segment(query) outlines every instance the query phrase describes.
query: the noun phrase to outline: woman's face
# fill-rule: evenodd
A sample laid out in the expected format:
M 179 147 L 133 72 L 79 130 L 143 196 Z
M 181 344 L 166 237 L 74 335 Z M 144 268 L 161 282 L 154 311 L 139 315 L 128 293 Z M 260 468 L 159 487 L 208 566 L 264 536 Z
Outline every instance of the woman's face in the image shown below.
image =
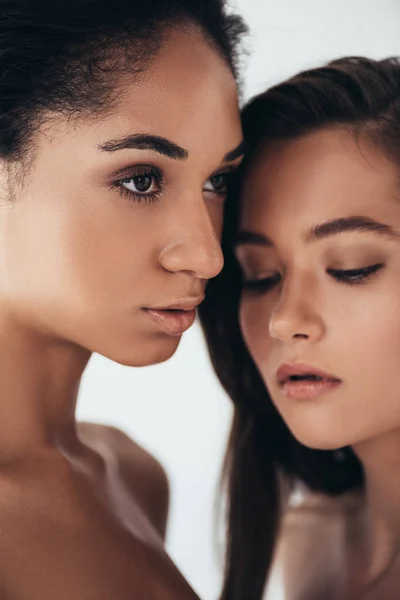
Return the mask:
M 171 34 L 144 75 L 138 80 L 126 78 L 118 104 L 106 118 L 81 120 L 77 124 L 60 117 L 58 121 L 48 120 L 37 137 L 34 161 L 13 203 L 2 202 L 0 217 L 0 311 L 55 338 L 70 341 L 124 364 L 140 366 L 165 360 L 173 354 L 183 331 L 193 321 L 193 313 L 153 313 L 148 310 L 172 307 L 189 309 L 201 301 L 207 281 L 219 273 L 223 263 L 219 242 L 227 173 L 239 164 L 241 151 L 236 151 L 242 140 L 235 81 L 226 63 L 195 29 L 182 29 Z
M 349 132 L 341 130 L 325 130 L 262 152 L 245 178 L 239 234 L 236 252 L 245 278 L 239 317 L 245 341 L 278 410 L 296 438 L 310 448 L 331 449 L 356 444 L 400 427 L 400 222 L 400 182 L 397 169 L 388 159 L 363 139 L 355 140 Z

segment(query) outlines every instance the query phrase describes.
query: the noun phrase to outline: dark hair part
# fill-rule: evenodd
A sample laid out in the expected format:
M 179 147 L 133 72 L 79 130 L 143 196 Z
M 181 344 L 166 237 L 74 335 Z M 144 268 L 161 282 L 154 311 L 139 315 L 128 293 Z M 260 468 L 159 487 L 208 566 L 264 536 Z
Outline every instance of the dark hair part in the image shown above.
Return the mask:
M 169 29 L 183 24 L 196 25 L 204 32 L 206 38 L 226 59 L 236 75 L 239 53 L 239 42 L 246 29 L 240 17 L 227 13 L 225 0 L 56 0 L 1 0 L 0 15 L 0 157 L 18 161 L 25 153 L 33 134 L 45 113 L 61 113 L 73 117 L 85 114 L 96 115 L 110 108 L 117 90 L 113 89 L 117 74 L 124 72 L 141 73 L 160 47 L 165 32 Z
M 323 67 L 305 71 L 257 96 L 243 110 L 244 135 L 249 149 L 236 186 L 226 204 L 222 244 L 225 258 L 225 266 L 221 274 L 209 283 L 206 298 L 199 311 L 213 366 L 224 388 L 234 403 L 234 421 L 226 457 L 224 474 L 228 504 L 228 533 L 223 600 L 260 600 L 270 568 L 286 495 L 283 491 L 300 482 L 313 491 L 334 495 L 363 488 L 363 471 L 360 463 L 350 447 L 335 451 L 315 450 L 304 446 L 295 439 L 275 408 L 260 375 L 245 346 L 238 322 L 241 288 L 241 274 L 232 250 L 240 209 L 240 183 L 246 175 L 246 170 L 263 149 L 277 142 L 287 142 L 324 128 L 345 128 L 356 137 L 361 136 L 369 140 L 391 159 L 400 163 L 400 60 L 395 58 L 377 61 L 359 57 L 349 57 L 334 61 Z

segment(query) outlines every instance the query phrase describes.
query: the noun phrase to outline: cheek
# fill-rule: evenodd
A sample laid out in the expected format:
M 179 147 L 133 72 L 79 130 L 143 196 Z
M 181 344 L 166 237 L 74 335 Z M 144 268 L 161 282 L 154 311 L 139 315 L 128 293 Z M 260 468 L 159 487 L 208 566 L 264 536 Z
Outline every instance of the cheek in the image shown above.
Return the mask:
M 269 355 L 270 349 L 269 322 L 269 313 L 268 308 L 261 299 L 256 299 L 250 300 L 246 299 L 241 301 L 239 316 L 240 327 L 247 347 L 256 365 L 260 368 Z
M 397 290 L 386 290 L 386 294 L 373 298 L 369 301 L 359 302 L 357 311 L 353 312 L 353 320 L 347 316 L 348 329 L 347 342 L 352 350 L 353 359 L 360 363 L 365 373 L 371 373 L 379 380 L 386 379 L 392 369 L 392 375 L 397 374 L 400 367 L 400 289 Z M 343 339 L 346 333 L 342 325 Z M 342 344 L 346 344 L 346 340 L 342 339 Z
M 224 207 L 222 202 L 217 202 L 208 204 L 208 213 L 216 235 L 219 241 L 221 241 L 223 228 L 224 212 Z
M 133 217 L 132 205 L 127 202 L 116 206 L 107 198 L 93 193 L 73 196 L 59 193 L 47 198 L 42 194 L 16 203 L 14 210 L 7 215 L 7 223 L 2 229 L 1 237 L 3 273 L 13 297 L 26 298 L 31 302 L 60 302 L 76 306 L 89 300 L 95 304 L 101 304 L 113 295 L 112 300 L 122 300 L 132 286 L 132 280 L 136 280 L 148 266 L 145 262 L 145 247 L 143 236 L 149 237 L 148 226 Z

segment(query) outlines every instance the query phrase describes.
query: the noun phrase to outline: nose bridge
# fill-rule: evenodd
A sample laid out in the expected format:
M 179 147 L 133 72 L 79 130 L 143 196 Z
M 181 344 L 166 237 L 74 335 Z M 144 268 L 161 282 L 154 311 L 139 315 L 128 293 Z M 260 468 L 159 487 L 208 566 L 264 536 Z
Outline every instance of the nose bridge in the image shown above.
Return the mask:
M 296 309 L 305 310 L 310 303 L 313 289 L 313 284 L 312 279 L 303 272 L 295 272 L 293 269 L 293 272 L 288 271 L 287 275 L 285 276 L 282 288 L 281 301 L 280 303 L 283 308 L 287 307 L 291 310 Z
M 161 261 L 164 268 L 170 271 L 185 271 L 192 272 L 202 279 L 209 279 L 216 276 L 221 270 L 223 266 L 223 256 L 217 229 L 218 225 L 212 218 L 209 210 L 202 196 L 199 198 L 193 198 L 182 203 L 174 217 L 173 240 L 162 252 Z
M 298 271 L 300 272 L 294 273 L 288 272 L 284 279 L 279 297 L 272 313 L 270 321 L 270 332 L 273 337 L 279 337 L 283 339 L 291 339 L 295 337 L 319 338 L 324 330 L 323 322 L 320 309 L 318 291 L 315 279 L 303 270 Z

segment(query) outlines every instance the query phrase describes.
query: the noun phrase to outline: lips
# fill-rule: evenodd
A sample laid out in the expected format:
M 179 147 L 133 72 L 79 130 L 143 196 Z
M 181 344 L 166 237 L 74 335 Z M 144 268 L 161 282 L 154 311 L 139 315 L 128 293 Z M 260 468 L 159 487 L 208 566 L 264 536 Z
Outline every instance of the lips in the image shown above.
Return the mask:
M 276 375 L 278 384 L 282 386 L 288 382 L 303 381 L 317 382 L 321 381 L 330 382 L 340 382 L 341 380 L 334 375 L 330 373 L 305 363 L 283 363 L 278 369 Z
M 294 363 L 290 364 L 286 363 L 281 365 L 278 369 L 276 375 L 281 394 L 292 400 L 299 400 L 308 401 L 325 395 L 339 388 L 342 383 L 335 375 L 305 363 Z
M 145 310 L 147 314 L 160 330 L 169 335 L 175 336 L 179 336 L 193 325 L 196 317 L 196 310 L 158 310 L 149 309 Z
M 145 308 L 157 311 L 191 311 L 195 309 L 204 300 L 204 296 L 199 297 L 190 298 L 176 302 L 171 303 L 160 307 L 147 307 Z
M 161 330 L 168 335 L 179 336 L 193 325 L 196 317 L 196 309 L 205 297 L 201 297 L 192 297 L 160 307 L 150 307 L 142 309 L 151 319 L 157 326 Z

